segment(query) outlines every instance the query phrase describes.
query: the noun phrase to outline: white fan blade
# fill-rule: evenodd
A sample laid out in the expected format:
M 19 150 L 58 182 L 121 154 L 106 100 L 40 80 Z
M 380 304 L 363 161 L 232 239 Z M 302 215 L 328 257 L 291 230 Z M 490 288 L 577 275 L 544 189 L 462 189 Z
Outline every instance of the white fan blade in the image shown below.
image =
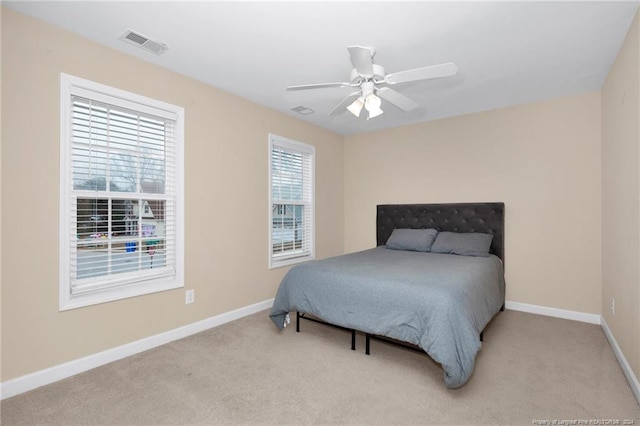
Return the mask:
M 311 84 L 301 85 L 289 86 L 285 89 L 288 91 L 292 91 L 312 89 L 328 88 L 337 87 L 347 87 L 351 86 L 351 83 L 341 82 L 334 82 L 332 83 L 325 83 Z
M 432 79 L 451 76 L 455 75 L 457 72 L 457 66 L 451 62 L 442 64 L 393 73 L 385 76 L 384 81 L 389 84 L 394 84 L 421 80 Z
M 362 77 L 369 78 L 373 77 L 374 73 L 373 67 L 373 63 L 372 59 L 375 52 L 372 48 L 359 46 L 349 46 L 348 49 L 353 64 L 357 71 Z
M 387 87 L 384 87 L 377 90 L 376 94 L 381 98 L 389 102 L 404 111 L 407 112 L 418 108 L 419 106 L 416 102 L 392 89 Z
M 345 111 L 347 106 L 348 106 L 356 100 L 360 94 L 360 92 L 355 92 L 353 93 L 352 93 L 341 101 L 329 114 L 331 116 L 336 116 L 341 114 Z

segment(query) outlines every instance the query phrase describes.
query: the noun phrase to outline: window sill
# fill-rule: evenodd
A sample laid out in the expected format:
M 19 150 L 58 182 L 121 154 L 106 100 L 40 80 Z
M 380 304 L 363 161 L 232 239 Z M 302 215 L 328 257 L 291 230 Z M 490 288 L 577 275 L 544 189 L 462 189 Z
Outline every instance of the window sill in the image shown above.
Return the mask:
M 134 284 L 91 293 L 75 295 L 61 294 L 60 299 L 59 311 L 65 311 L 108 302 L 170 290 L 184 287 L 184 283 L 177 279 L 165 279 L 163 280 L 155 280 L 145 284 Z
M 277 259 L 271 258 L 270 260 L 269 269 L 274 269 L 306 262 L 315 259 L 315 255 L 306 255 L 298 257 L 291 258 Z

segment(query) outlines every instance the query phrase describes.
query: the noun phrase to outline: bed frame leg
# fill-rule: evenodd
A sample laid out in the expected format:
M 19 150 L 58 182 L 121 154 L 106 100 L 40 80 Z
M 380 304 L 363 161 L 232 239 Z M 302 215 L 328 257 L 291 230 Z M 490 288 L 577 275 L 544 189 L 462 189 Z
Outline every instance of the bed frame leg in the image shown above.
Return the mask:
M 351 332 L 352 336 L 351 343 L 351 350 L 356 350 L 356 331 L 352 329 Z
M 505 304 L 503 301 L 502 307 L 501 305 L 500 311 L 504 311 L 505 309 Z
M 370 355 L 370 335 L 371 334 L 367 333 L 364 335 L 366 336 L 365 341 L 365 351 L 366 355 Z
M 296 332 L 300 332 L 300 312 L 298 311 L 296 311 Z
M 483 342 L 483 330 L 480 334 L 480 338 L 479 336 L 481 342 Z

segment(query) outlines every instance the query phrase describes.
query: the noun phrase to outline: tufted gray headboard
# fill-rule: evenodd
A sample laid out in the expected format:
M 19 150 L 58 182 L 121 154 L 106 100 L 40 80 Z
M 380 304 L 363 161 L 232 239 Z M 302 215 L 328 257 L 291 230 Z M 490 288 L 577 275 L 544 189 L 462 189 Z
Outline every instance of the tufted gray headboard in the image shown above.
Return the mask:
M 384 245 L 394 229 L 399 228 L 415 228 L 419 229 L 434 228 L 440 231 L 465 232 L 476 232 L 493 234 L 494 238 L 491 247 L 491 253 L 499 257 L 504 262 L 504 203 L 498 202 L 491 203 L 465 203 L 443 204 L 416 204 L 378 205 L 376 225 L 377 229 L 377 246 Z

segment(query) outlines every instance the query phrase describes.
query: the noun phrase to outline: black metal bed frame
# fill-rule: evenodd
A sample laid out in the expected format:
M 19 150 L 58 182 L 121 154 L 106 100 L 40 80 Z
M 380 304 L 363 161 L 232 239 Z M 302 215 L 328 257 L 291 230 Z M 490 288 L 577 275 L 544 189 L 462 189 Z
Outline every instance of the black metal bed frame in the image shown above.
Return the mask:
M 386 337 L 368 333 L 364 333 L 365 337 L 365 354 L 370 356 L 370 342 L 372 339 L 408 349 L 426 355 L 426 352 L 418 346 Z M 357 330 L 344 327 L 323 321 L 317 318 L 307 316 L 307 314 L 296 311 L 296 332 L 300 332 L 300 320 L 302 319 L 333 327 L 339 329 L 350 332 L 351 334 L 351 350 L 356 350 L 356 336 Z M 483 337 L 484 329 L 479 336 L 480 341 L 483 341 Z M 504 302 L 500 310 L 504 312 L 505 308 Z
M 310 321 L 326 325 L 346 331 L 351 332 L 351 350 L 356 350 L 356 330 L 329 323 L 316 318 L 307 316 L 307 314 L 296 311 L 296 332 L 300 332 L 300 319 L 304 319 Z
M 401 228 L 421 229 L 434 228 L 439 231 L 462 232 L 477 232 L 493 234 L 494 237 L 489 251 L 501 259 L 504 267 L 504 203 L 496 202 L 492 203 L 470 203 L 424 204 L 377 205 L 376 236 L 378 246 L 384 245 L 394 229 Z M 365 355 L 370 355 L 370 339 L 381 341 L 427 355 L 425 351 L 418 346 L 386 337 L 368 333 L 364 333 L 365 337 Z M 351 333 L 351 349 L 356 350 L 356 330 L 329 323 L 296 310 L 296 332 L 300 332 L 300 320 L 303 319 L 337 328 Z M 480 332 L 479 338 L 482 342 L 484 330 Z M 504 311 L 505 307 L 504 299 L 500 311 Z
M 357 331 L 355 329 L 351 329 L 323 321 L 314 317 L 307 316 L 307 314 L 296 311 L 296 332 L 300 332 L 300 320 L 303 319 L 347 331 L 351 333 L 351 350 L 356 350 L 356 335 Z M 388 343 L 421 353 L 426 354 L 422 349 L 417 346 L 406 343 L 381 336 L 365 333 L 366 350 L 365 351 L 366 355 L 370 355 L 370 341 L 371 339 L 383 341 Z M 482 339 L 482 332 L 481 334 L 481 341 Z

